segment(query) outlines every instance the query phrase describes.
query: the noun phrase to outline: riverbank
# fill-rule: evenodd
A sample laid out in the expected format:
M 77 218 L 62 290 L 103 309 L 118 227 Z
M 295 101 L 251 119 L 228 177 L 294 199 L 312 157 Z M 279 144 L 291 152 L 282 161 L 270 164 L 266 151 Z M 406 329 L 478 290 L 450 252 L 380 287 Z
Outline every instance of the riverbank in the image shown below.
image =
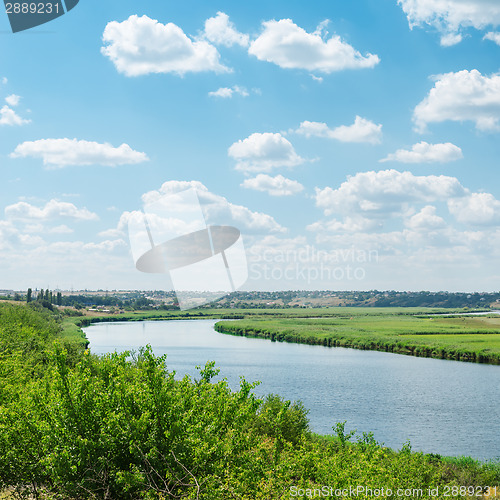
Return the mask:
M 81 328 L 99 322 L 158 321 L 184 319 L 212 319 L 225 320 L 215 324 L 215 329 L 221 333 L 268 339 L 272 341 L 280 341 L 332 347 L 346 347 L 367 350 L 375 350 L 407 355 L 493 364 L 500 364 L 500 319 L 499 315 L 483 316 L 471 316 L 477 312 L 460 309 L 424 308 L 377 308 L 335 307 L 333 308 L 304 309 L 199 309 L 184 311 L 140 311 L 111 315 L 85 315 L 64 319 L 64 334 L 74 338 L 80 337 L 80 341 L 87 345 L 85 336 Z
M 421 310 L 419 314 L 409 315 L 385 314 L 371 315 L 355 314 L 339 315 L 334 318 L 296 319 L 246 319 L 235 321 L 220 321 L 214 326 L 217 332 L 228 334 L 268 339 L 272 341 L 299 343 L 332 347 L 346 347 L 367 350 L 375 350 L 415 356 L 494 364 L 500 364 L 500 317 L 443 317 L 423 315 Z

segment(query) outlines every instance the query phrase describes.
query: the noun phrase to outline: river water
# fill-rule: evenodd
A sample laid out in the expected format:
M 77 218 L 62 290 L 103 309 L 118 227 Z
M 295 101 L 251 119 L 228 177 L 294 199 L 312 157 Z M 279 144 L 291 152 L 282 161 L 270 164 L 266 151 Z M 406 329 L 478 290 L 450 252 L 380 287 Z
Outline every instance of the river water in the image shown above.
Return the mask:
M 381 352 L 274 342 L 267 340 L 219 334 L 213 330 L 214 320 L 176 320 L 94 324 L 85 329 L 91 351 L 96 354 L 135 349 L 150 344 L 157 355 L 166 354 L 168 369 L 176 371 L 179 378 L 186 374 L 196 378 L 199 374 L 195 367 L 213 359 L 220 370 L 219 378 L 226 378 L 233 389 L 237 389 L 241 375 L 248 381 L 262 381 L 254 392 L 260 396 L 273 392 L 291 400 L 301 400 L 308 409 L 311 429 L 316 433 L 331 434 L 334 423 L 347 420 L 346 429 L 357 429 L 358 433 L 373 431 L 376 440 L 398 450 L 409 439 L 413 450 L 457 456 L 466 455 L 481 459 L 500 458 L 500 366 L 414 357 Z

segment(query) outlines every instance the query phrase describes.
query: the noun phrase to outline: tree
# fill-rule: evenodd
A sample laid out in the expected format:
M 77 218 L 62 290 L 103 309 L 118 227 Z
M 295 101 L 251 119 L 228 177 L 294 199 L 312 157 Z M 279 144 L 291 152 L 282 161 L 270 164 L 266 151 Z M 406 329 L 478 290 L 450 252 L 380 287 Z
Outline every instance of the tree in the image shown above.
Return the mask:
M 27 303 L 31 302 L 32 298 L 32 289 L 30 288 L 29 287 L 27 291 L 27 295 L 26 297 Z

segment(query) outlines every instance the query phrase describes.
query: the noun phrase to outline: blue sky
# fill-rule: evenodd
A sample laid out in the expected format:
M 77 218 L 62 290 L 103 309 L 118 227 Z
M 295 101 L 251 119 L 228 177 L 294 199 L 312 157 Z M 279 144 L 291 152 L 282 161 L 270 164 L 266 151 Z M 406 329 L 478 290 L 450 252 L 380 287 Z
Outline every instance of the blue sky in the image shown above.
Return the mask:
M 196 187 L 208 223 L 233 225 L 242 231 L 250 273 L 245 289 L 368 289 L 490 291 L 499 290 L 500 194 L 498 175 L 500 124 L 500 4 L 486 0 L 368 0 L 241 2 L 162 1 L 81 2 L 70 13 L 39 27 L 12 35 L 6 14 L 0 16 L 0 137 L 0 288 L 169 289 L 169 276 L 143 274 L 135 269 L 127 232 L 127 220 L 148 198 Z

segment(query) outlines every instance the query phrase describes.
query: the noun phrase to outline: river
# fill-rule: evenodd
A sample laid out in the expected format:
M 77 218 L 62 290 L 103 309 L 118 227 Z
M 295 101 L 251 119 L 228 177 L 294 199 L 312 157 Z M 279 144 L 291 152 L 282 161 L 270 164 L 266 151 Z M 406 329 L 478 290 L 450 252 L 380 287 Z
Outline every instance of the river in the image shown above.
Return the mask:
M 167 354 L 167 366 L 180 377 L 186 374 L 197 378 L 196 366 L 213 359 L 221 370 L 218 379 L 226 377 L 231 387 L 237 389 L 240 375 L 250 381 L 262 381 L 254 392 L 260 396 L 273 392 L 293 401 L 300 399 L 308 409 L 311 429 L 320 434 L 332 434 L 332 426 L 339 421 L 347 421 L 346 429 L 357 429 L 358 433 L 373 431 L 376 440 L 398 450 L 409 439 L 413 450 L 452 456 L 466 455 L 481 459 L 500 458 L 500 366 L 414 357 L 382 352 L 274 342 L 268 340 L 233 336 L 218 333 L 213 330 L 214 320 L 177 320 L 93 324 L 85 329 L 91 351 L 96 354 L 135 349 L 150 343 L 156 355 Z

